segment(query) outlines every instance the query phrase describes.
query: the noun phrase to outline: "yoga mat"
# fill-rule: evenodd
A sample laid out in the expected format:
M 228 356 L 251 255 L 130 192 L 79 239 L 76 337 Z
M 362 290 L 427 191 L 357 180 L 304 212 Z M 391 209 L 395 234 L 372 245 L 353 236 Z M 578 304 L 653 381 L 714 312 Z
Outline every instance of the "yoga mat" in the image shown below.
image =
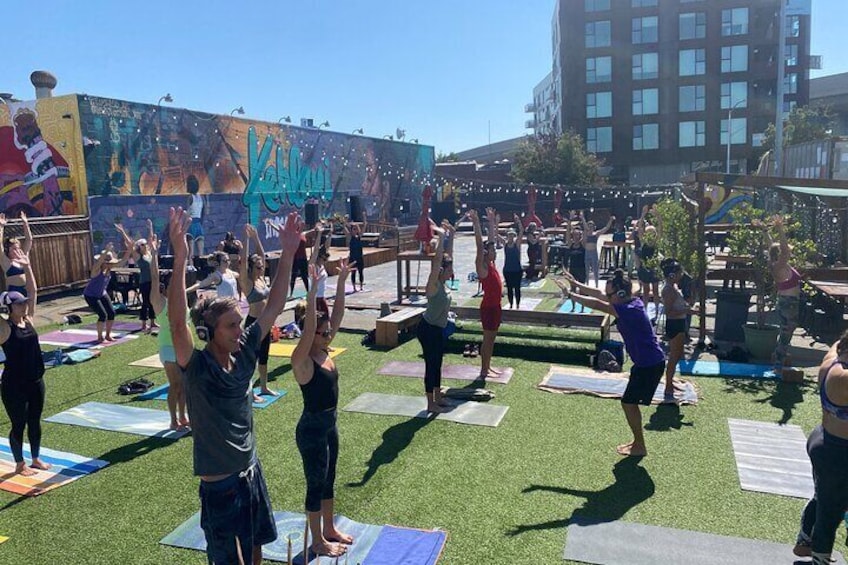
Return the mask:
M 678 368 L 681 374 L 700 376 L 714 376 L 737 377 L 776 379 L 781 378 L 775 374 L 771 365 L 758 364 L 738 363 L 726 361 L 712 361 L 700 360 L 690 361 L 683 360 L 678 363 Z
M 455 291 L 459 291 L 460 287 L 460 281 L 459 279 L 455 279 L 450 281 L 449 282 L 448 280 L 446 285 L 449 290 Z
M 601 373 L 578 368 L 552 367 L 537 388 L 550 392 L 575 393 L 587 394 L 604 398 L 621 398 L 627 386 L 629 378 L 629 373 Z M 674 403 L 680 405 L 696 405 L 699 399 L 697 390 L 692 382 L 677 380 L 675 384 Z M 661 380 L 654 393 L 652 404 L 672 403 L 670 399 L 666 399 L 664 393 L 665 382 Z
M 162 363 L 159 358 L 159 354 L 157 353 L 145 358 L 129 363 L 130 366 L 136 366 L 150 368 L 156 368 L 160 369 L 164 368 Z
M 382 366 L 378 371 L 378 374 L 406 377 L 419 378 L 423 378 L 425 370 L 425 362 L 390 361 Z M 480 365 L 443 365 L 442 370 L 442 378 L 469 381 L 475 381 L 479 379 L 480 369 Z M 507 384 L 511 379 L 514 372 L 512 368 L 503 368 L 495 367 L 496 370 L 502 371 L 500 376 L 493 378 L 486 378 L 485 381 L 502 384 Z
M 263 546 L 263 558 L 270 561 L 287 562 L 287 541 L 291 538 L 293 560 L 295 564 L 305 564 L 303 553 L 303 538 L 305 522 L 305 515 L 296 513 L 275 511 L 274 516 L 278 532 L 277 540 Z M 335 523 L 339 530 L 354 536 L 355 542 L 349 547 L 347 559 L 351 563 L 361 563 L 377 540 L 383 527 L 359 523 L 342 516 L 335 516 Z M 202 551 L 207 550 L 204 534 L 200 527 L 200 513 L 198 512 L 160 541 L 160 544 Z M 321 563 L 334 563 L 324 556 Z M 318 559 L 311 559 L 309 563 L 314 563 Z
M 157 437 L 169 439 L 177 439 L 187 434 L 186 430 L 169 430 L 170 418 L 168 411 L 146 409 L 122 405 L 118 405 L 95 402 L 88 402 L 49 417 L 44 420 L 49 422 L 87 427 L 110 431 L 122 432 L 151 437 Z
M 0 544 L 1 544 L 5 542 L 10 538 L 6 536 L 0 536 Z
M 521 302 L 517 310 L 522 311 L 532 311 L 541 303 L 542 299 L 540 298 L 522 298 Z M 508 300 L 505 300 L 502 306 L 503 309 L 510 309 Z
M 386 525 L 382 529 L 379 536 L 361 565 L 435 564 L 438 560 L 444 547 L 447 537 L 447 533 L 443 531 L 431 530 L 420 530 Z
M 746 565 L 763 565 L 792 564 L 797 561 L 792 552 L 793 546 L 778 543 L 615 521 L 604 522 L 581 517 L 572 520 L 568 527 L 563 559 L 601 565 L 645 565 L 668 564 L 705 565 L 735 565 L 743 561 Z M 833 553 L 837 563 L 845 565 L 841 555 Z
M 140 331 L 141 325 L 141 320 L 128 321 L 120 320 L 115 320 L 112 327 L 113 332 L 126 332 L 131 333 Z M 79 329 L 92 330 L 96 331 L 97 327 L 97 323 L 90 323 L 79 328 Z
M 545 279 L 543 278 L 535 280 L 529 280 L 524 277 L 521 281 L 521 287 L 531 289 L 538 290 L 542 288 L 545 283 Z
M 90 474 L 108 465 L 107 461 L 92 459 L 69 453 L 41 447 L 40 452 L 40 459 L 53 466 L 48 470 L 39 470 L 35 475 L 27 477 L 14 474 L 15 465 L 7 438 L 0 438 L 0 489 L 20 495 L 31 496 L 36 496 Z M 31 462 L 31 453 L 29 444 L 25 443 L 23 449 L 25 461 Z
M 345 295 L 347 295 L 372 292 L 370 288 L 365 288 L 362 290 L 356 290 L 350 285 L 345 285 Z M 325 290 L 325 298 L 334 298 L 337 291 L 337 286 L 334 284 L 327 284 Z
M 116 332 L 113 336 L 117 340 L 110 342 L 105 341 L 98 344 L 96 331 L 77 329 L 69 329 L 62 331 L 56 330 L 40 336 L 38 341 L 42 344 L 78 348 L 83 348 L 104 347 L 126 342 L 131 339 L 136 339 L 138 336 L 124 334 L 120 332 Z
M 780 425 L 773 423 L 734 419 L 728 419 L 729 429 L 741 487 L 744 490 L 782 495 L 806 499 L 812 498 L 814 491 L 811 463 L 806 452 L 806 438 L 801 428 L 795 425 Z
M 162 400 L 166 402 L 170 384 L 166 383 L 165 384 L 152 388 L 146 392 L 141 394 L 136 397 L 137 400 Z M 254 409 L 264 409 L 277 401 L 287 394 L 287 390 L 275 390 L 279 394 L 275 396 L 269 395 L 260 395 L 265 401 L 260 403 L 256 402 L 251 403 Z M 260 387 L 256 387 L 252 391 L 259 396 L 260 391 Z
M 277 342 L 270 345 L 269 355 L 276 357 L 291 357 L 292 354 L 297 344 L 297 341 L 291 343 Z M 346 348 L 335 347 L 332 352 L 329 353 L 329 356 L 334 359 L 335 358 L 346 350 Z
M 584 313 L 588 314 L 593 312 L 593 310 L 569 299 L 567 299 L 560 307 L 558 311 L 561 313 Z
M 391 415 L 424 418 L 433 418 L 426 410 L 426 400 L 423 396 L 403 396 L 373 393 L 363 393 L 343 408 L 344 411 L 383 415 Z M 508 406 L 499 406 L 470 401 L 459 401 L 451 399 L 445 399 L 449 404 L 446 412 L 435 415 L 435 419 L 473 425 L 497 427 L 508 410 Z

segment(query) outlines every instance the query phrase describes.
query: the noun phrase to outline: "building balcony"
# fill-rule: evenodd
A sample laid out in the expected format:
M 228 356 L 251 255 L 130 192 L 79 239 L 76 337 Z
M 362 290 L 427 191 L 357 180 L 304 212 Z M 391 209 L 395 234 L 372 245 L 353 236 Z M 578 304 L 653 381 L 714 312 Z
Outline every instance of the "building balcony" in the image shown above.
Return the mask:
M 525 105 L 524 110 L 525 113 L 534 113 L 536 110 L 536 104 L 534 103 L 530 103 Z
M 525 123 L 525 128 L 530 129 L 535 129 L 537 124 L 535 119 L 530 119 L 532 120 L 526 120 Z

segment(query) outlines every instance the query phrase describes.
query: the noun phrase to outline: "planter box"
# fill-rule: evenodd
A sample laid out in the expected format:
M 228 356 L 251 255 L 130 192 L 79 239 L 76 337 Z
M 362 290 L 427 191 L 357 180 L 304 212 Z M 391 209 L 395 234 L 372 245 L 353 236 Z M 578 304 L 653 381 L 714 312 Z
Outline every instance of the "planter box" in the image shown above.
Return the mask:
M 745 291 L 717 291 L 717 299 L 714 338 L 719 341 L 743 342 L 745 338 L 743 328 L 747 322 L 748 312 L 753 293 Z

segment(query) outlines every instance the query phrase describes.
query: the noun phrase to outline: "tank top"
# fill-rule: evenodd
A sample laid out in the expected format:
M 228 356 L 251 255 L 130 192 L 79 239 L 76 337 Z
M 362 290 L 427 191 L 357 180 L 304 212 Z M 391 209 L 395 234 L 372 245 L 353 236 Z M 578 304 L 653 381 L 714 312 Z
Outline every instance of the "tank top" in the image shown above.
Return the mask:
M 157 343 L 160 350 L 164 347 L 172 347 L 173 345 L 172 334 L 168 315 L 167 300 L 166 298 L 164 310 L 156 316 L 158 322 L 160 326 L 157 338 Z M 190 313 L 187 307 L 186 312 L 186 326 L 190 329 L 189 323 L 190 317 Z
M 197 194 L 191 194 L 191 202 L 188 210 L 189 216 L 193 219 L 199 219 L 202 217 L 203 207 L 203 200 L 201 195 Z
M 319 272 L 319 277 L 317 282 L 316 295 L 317 298 L 324 298 L 326 290 L 326 283 L 328 276 L 325 266 L 321 266 Z
M 426 309 L 423 317 L 428 324 L 442 328 L 446 328 L 451 302 L 451 295 L 447 291 L 443 283 L 440 283 L 436 293 L 428 298 Z
M 363 244 L 360 236 L 351 236 L 349 244 L 349 254 L 351 257 L 360 258 L 363 256 Z
M 316 413 L 336 408 L 338 401 L 339 390 L 338 387 L 338 370 L 335 368 L 331 371 L 324 368 L 313 359 L 313 375 L 311 380 L 305 385 L 300 385 L 304 404 L 304 412 L 309 413 Z
M 504 253 L 504 262 L 503 271 L 504 273 L 511 272 L 521 272 L 520 248 L 518 243 L 511 245 L 506 244 L 503 249 Z
M 823 411 L 828 413 L 840 420 L 848 421 L 848 406 L 834 404 L 827 396 L 826 387 L 827 372 L 828 374 L 832 368 L 841 362 L 837 359 L 831 364 L 821 382 L 820 387 L 820 399 Z
M 220 297 L 238 297 L 238 291 L 235 277 L 228 271 L 225 271 L 224 274 L 219 274 L 220 279 L 221 279 L 217 286 L 217 295 Z
M 503 291 L 503 284 L 501 276 L 494 263 L 490 261 L 487 268 L 488 272 L 486 277 L 480 281 L 482 286 L 483 294 L 483 298 L 481 304 L 481 308 L 492 308 L 501 306 L 501 299 Z
M 688 311 L 689 306 L 681 293 L 669 283 L 665 283 L 664 292 L 672 292 L 676 295 L 674 301 L 670 308 L 666 308 L 666 314 L 668 319 L 681 319 L 685 318 Z
M 152 257 L 149 255 L 145 256 L 139 256 L 136 263 L 140 271 L 139 282 L 140 284 L 147 283 L 151 282 L 151 263 Z
M 96 298 L 100 298 L 106 295 L 106 293 L 111 276 L 111 271 L 106 273 L 102 272 L 92 277 L 85 287 L 83 294 L 85 297 Z
M 29 321 L 25 322 L 25 326 L 22 328 L 7 320 L 1 323 L 7 323 L 10 327 L 10 336 L 2 346 L 6 358 L 2 381 L 2 387 L 26 384 L 40 380 L 44 374 L 44 364 L 37 332 Z

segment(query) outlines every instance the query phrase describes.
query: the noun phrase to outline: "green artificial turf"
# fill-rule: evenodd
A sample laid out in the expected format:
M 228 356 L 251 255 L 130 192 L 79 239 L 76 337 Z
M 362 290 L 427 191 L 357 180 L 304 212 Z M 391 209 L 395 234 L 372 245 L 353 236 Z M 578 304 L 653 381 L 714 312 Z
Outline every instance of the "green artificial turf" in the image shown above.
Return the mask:
M 600 340 L 601 335 L 600 331 L 557 327 L 520 325 L 504 323 L 499 326 L 498 337 L 508 337 L 539 338 L 549 340 L 587 342 L 595 343 Z M 462 320 L 457 324 L 458 330 L 464 333 L 470 333 L 483 334 L 482 323 Z
M 641 461 L 621 459 L 613 448 L 630 438 L 618 402 L 585 396 L 544 393 L 536 389 L 550 364 L 496 357 L 492 365 L 514 367 L 516 373 L 509 385 L 491 385 L 497 403 L 511 407 L 497 429 L 444 422 L 339 412 L 341 451 L 336 487 L 337 511 L 361 522 L 444 529 L 450 534 L 441 563 L 455 565 L 560 563 L 568 520 L 575 514 L 792 544 L 804 500 L 740 491 L 726 420 L 730 417 L 800 424 L 808 434 L 821 417 L 814 387 L 759 381 L 695 378 L 704 397 L 698 407 L 644 409 L 649 456 Z M 171 442 L 118 433 L 45 423 L 44 446 L 112 461 L 108 468 L 36 498 L 20 498 L 0 490 L 0 535 L 11 536 L 0 548 L 0 563 L 115 564 L 205 564 L 203 554 L 159 545 L 158 541 L 198 510 L 197 479 L 192 476 L 192 439 Z M 45 417 L 87 401 L 123 403 L 166 410 L 164 401 L 135 402 L 114 392 L 121 381 L 145 375 L 159 384 L 165 381 L 163 372 L 126 365 L 156 352 L 155 338 L 144 336 L 129 343 L 106 348 L 99 360 L 48 370 Z M 301 510 L 305 486 L 293 432 L 303 404 L 284 359 L 272 358 L 271 370 L 279 376 L 272 386 L 289 389 L 289 395 L 267 409 L 255 412 L 257 442 L 275 509 Z M 363 392 L 423 395 L 422 381 L 375 375 L 378 368 L 388 360 L 420 360 L 420 345 L 412 340 L 389 352 L 374 352 L 359 345 L 361 335 L 341 333 L 334 344 L 349 349 L 336 359 L 340 373 L 341 407 Z M 480 362 L 448 354 L 445 363 Z M 837 534 L 837 550 L 844 550 L 844 533 Z M 9 424 L 3 413 L 0 426 L 5 432 Z

